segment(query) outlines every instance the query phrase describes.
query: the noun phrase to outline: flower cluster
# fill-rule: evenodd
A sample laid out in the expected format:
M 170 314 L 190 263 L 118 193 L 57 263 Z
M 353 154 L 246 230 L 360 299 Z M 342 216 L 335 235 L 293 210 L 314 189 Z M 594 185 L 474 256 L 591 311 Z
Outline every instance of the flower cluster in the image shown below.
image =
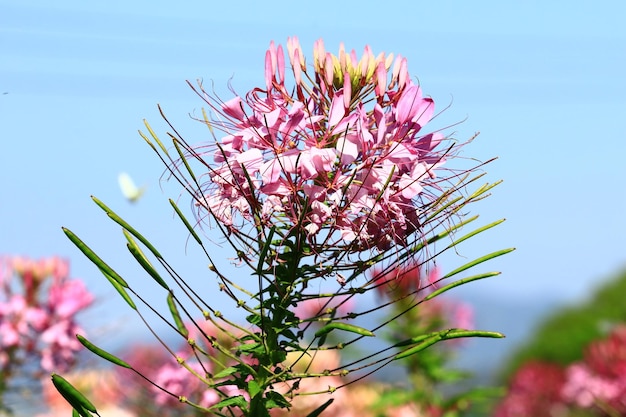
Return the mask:
M 75 338 L 75 334 L 82 331 L 76 323 L 75 315 L 92 304 L 94 298 L 86 289 L 82 281 L 69 279 L 69 265 L 67 261 L 56 257 L 41 259 L 36 261 L 20 257 L 0 258 L 0 374 L 3 378 L 2 384 L 21 367 L 26 365 L 31 370 L 43 370 L 47 372 L 67 370 L 75 361 L 75 354 L 81 345 Z M 33 363 L 39 364 L 34 368 Z
M 626 326 L 614 328 L 607 339 L 594 342 L 587 348 L 584 362 L 573 364 L 566 369 L 567 380 L 563 388 L 562 394 L 565 400 L 572 403 L 581 408 L 588 408 L 597 407 L 610 409 L 621 415 L 626 414 Z
M 354 51 L 347 53 L 341 45 L 338 56 L 326 52 L 321 39 L 315 43 L 312 69 L 307 63 L 296 37 L 287 42 L 288 65 L 282 46 L 270 45 L 265 58 L 265 89 L 256 88 L 247 93 L 224 102 L 202 91 L 201 95 L 216 113 L 211 126 L 225 132 L 212 151 L 213 162 L 204 162 L 209 169 L 210 180 L 196 198 L 197 203 L 234 232 L 241 229 L 241 220 L 269 229 L 272 225 L 296 227 L 302 230 L 311 242 L 323 241 L 325 245 L 347 245 L 350 251 L 359 251 L 376 247 L 383 250 L 397 243 L 406 244 L 408 237 L 420 228 L 425 208 L 434 198 L 428 199 L 430 186 L 439 189 L 434 170 L 443 163 L 451 148 L 440 149 L 444 136 L 438 132 L 424 133 L 424 127 L 434 115 L 434 104 L 409 77 L 406 58 L 382 53 L 376 57 L 368 46 L 359 60 Z M 296 87 L 288 87 L 285 79 L 286 65 L 292 69 Z
M 572 364 L 565 368 L 548 363 L 530 362 L 518 370 L 511 383 L 508 395 L 499 405 L 494 415 L 498 417 L 571 415 L 566 410 L 576 410 L 577 415 L 609 416 L 626 414 L 626 326 L 615 327 L 607 339 L 592 342 L 586 349 L 584 360 Z

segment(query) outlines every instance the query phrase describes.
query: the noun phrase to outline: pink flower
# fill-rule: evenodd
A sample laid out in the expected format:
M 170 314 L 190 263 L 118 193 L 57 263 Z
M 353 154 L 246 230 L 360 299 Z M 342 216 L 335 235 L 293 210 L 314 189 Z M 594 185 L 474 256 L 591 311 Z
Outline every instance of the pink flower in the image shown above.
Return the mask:
M 596 401 L 614 401 L 620 394 L 620 387 L 615 382 L 593 374 L 586 365 L 577 363 L 567 368 L 566 373 L 566 382 L 562 389 L 562 395 L 566 401 L 574 403 L 580 407 L 584 408 L 588 408 L 594 405 Z
M 66 280 L 51 286 L 49 291 L 48 300 L 49 308 L 55 312 L 55 314 L 62 318 L 68 318 L 73 316 L 80 311 L 91 305 L 94 299 L 93 295 L 87 291 L 86 287 L 83 281 L 75 280 Z
M 176 398 L 153 386 L 154 399 L 157 404 L 165 406 L 174 406 L 179 405 L 178 396 L 184 396 L 194 401 L 199 401 L 199 404 L 204 407 L 209 407 L 220 401 L 220 397 L 215 390 L 211 389 L 207 386 L 193 374 L 180 364 L 168 362 L 160 366 L 155 376 L 151 378 L 155 384 L 176 395 Z M 202 376 L 205 375 L 208 369 L 195 362 L 188 362 L 187 365 L 191 367 L 193 371 Z
M 401 294 L 406 294 L 423 289 L 427 289 L 439 279 L 439 269 L 435 267 L 429 270 L 425 278 L 422 273 L 422 267 L 412 261 L 397 268 L 389 270 L 385 270 L 375 269 L 371 275 L 371 281 L 376 287 L 377 292 L 382 296 L 391 296 Z
M 586 348 L 584 361 L 573 364 L 566 369 L 567 380 L 563 387 L 562 394 L 565 400 L 583 408 L 593 408 L 599 403 L 612 408 L 617 413 L 626 413 L 626 327 L 621 326 L 614 329 L 607 339 L 593 342 Z
M 331 315 L 334 317 L 340 317 L 349 314 L 354 306 L 353 298 L 335 296 L 337 297 L 327 299 L 323 298 L 313 298 L 307 299 L 298 303 L 295 309 L 295 314 L 302 320 L 317 318 L 327 315 Z
M 565 372 L 558 366 L 550 363 L 534 362 L 529 362 L 517 371 L 510 384 L 508 394 L 497 407 L 494 414 L 495 417 L 526 417 L 530 416 L 541 417 L 550 417 L 555 415 L 554 411 L 562 406 L 561 390 L 565 381 Z
M 195 198 L 199 209 L 207 211 L 233 233 L 241 235 L 242 224 L 259 219 L 266 230 L 275 225 L 288 230 L 297 226 L 315 248 L 337 246 L 348 252 L 361 252 L 375 247 L 382 251 L 394 245 L 407 245 L 410 238 L 421 226 L 422 208 L 435 199 L 441 188 L 434 171 L 443 164 L 448 149 L 439 145 L 445 138 L 439 133 L 421 132 L 434 114 L 434 100 L 423 96 L 421 87 L 413 83 L 408 75 L 406 60 L 399 56 L 392 68 L 393 56 L 376 55 L 367 46 L 360 60 L 354 51 L 347 53 L 341 45 L 338 57 L 326 51 L 321 40 L 315 43 L 313 66 L 308 68 L 297 38 L 289 38 L 286 45 L 295 83 L 294 89 L 286 85 L 284 49 L 272 42 L 265 56 L 265 89 L 258 88 L 224 102 L 203 92 L 199 92 L 216 113 L 212 126 L 225 134 L 212 146 L 213 161 L 206 161 L 210 180 Z M 201 153 L 192 156 L 204 160 L 206 153 L 204 145 Z M 314 198 L 309 193 L 314 187 L 317 191 Z
M 67 261 L 57 257 L 44 258 L 36 260 L 21 257 L 3 258 L 3 265 L 11 265 L 2 278 L 3 284 L 0 288 L 4 294 L 0 294 L 3 299 L 0 303 L 0 348 L 12 348 L 8 355 L 4 355 L 2 368 L 9 372 L 8 367 L 17 366 L 21 363 L 39 363 L 42 369 L 48 372 L 67 370 L 75 361 L 75 352 L 83 346 L 74 337 L 81 330 L 75 322 L 75 314 L 92 304 L 93 298 L 81 281 L 69 280 L 69 265 Z M 9 272 L 17 275 L 17 280 L 11 282 Z
M 75 352 L 79 350 L 82 346 L 75 337 L 76 334 L 84 332 L 75 324 L 67 320 L 63 320 L 56 323 L 51 326 L 41 334 L 41 340 L 46 344 L 42 351 L 41 367 L 48 372 L 65 370 L 75 362 Z

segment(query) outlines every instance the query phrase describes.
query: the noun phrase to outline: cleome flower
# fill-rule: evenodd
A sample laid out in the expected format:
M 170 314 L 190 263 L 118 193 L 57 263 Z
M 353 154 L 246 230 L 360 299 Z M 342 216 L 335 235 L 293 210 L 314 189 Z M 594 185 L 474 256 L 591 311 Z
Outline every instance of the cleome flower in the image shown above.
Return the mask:
M 430 207 L 444 192 L 441 184 L 450 178 L 438 178 L 436 172 L 455 148 L 441 132 L 426 132 L 424 128 L 434 115 L 434 103 L 409 76 L 405 57 L 382 54 L 375 56 L 368 45 L 359 59 L 354 51 L 346 52 L 341 44 L 338 56 L 325 51 L 322 39 L 314 43 L 313 66 L 307 64 L 297 38 L 289 38 L 287 44 L 287 59 L 283 47 L 272 42 L 265 55 L 265 88 L 253 88 L 247 94 L 224 101 L 200 88 L 195 90 L 212 108 L 212 119 L 205 119 L 212 129 L 224 133 L 212 145 L 187 150 L 208 169 L 208 180 L 193 195 L 200 212 L 206 211 L 232 233 L 240 234 L 244 224 L 251 224 L 259 231 L 276 228 L 305 236 L 314 252 L 320 252 L 320 248 L 339 248 L 349 254 L 376 248 L 383 251 L 396 244 L 407 245 L 431 213 Z M 289 67 L 296 85 L 288 86 L 285 73 Z

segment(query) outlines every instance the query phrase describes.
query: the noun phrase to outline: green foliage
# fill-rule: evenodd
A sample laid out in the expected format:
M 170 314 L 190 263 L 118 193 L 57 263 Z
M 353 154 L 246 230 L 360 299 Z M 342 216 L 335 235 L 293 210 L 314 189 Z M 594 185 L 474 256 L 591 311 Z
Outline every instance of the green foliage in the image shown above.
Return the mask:
M 539 326 L 533 337 L 529 338 L 528 342 L 515 353 L 502 372 L 503 377 L 508 378 L 524 363 L 532 359 L 541 360 L 558 364 L 567 364 L 582 359 L 585 346 L 594 340 L 603 337 L 613 324 L 626 321 L 626 304 L 624 300 L 626 292 L 626 270 L 601 286 L 583 303 L 562 308 L 544 320 Z

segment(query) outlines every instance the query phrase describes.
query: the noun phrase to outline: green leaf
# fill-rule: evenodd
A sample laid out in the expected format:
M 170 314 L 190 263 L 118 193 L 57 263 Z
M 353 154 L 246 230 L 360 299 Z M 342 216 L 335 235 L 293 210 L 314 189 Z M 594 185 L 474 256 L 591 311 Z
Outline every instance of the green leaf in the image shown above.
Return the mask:
M 260 325 L 260 324 L 262 320 L 261 316 L 258 314 L 251 314 L 246 317 L 246 321 L 254 325 Z
M 101 270 L 109 277 L 113 279 L 117 282 L 123 287 L 128 288 L 126 281 L 118 274 L 107 264 L 97 255 L 80 239 L 72 232 L 68 229 L 64 227 L 61 228 L 67 236 L 78 248 L 82 252 Z
M 220 409 L 226 407 L 236 406 L 243 409 L 247 407 L 248 403 L 243 396 L 239 395 L 240 396 L 230 397 L 225 399 L 212 406 L 210 409 Z
M 172 315 L 178 330 L 184 337 L 188 337 L 189 333 L 188 329 L 185 326 L 178 311 L 172 292 L 170 292 L 167 297 L 167 302 L 170 312 Z
M 237 350 L 240 352 L 245 353 L 249 353 L 251 352 L 256 353 L 264 353 L 264 347 L 262 344 L 258 343 L 244 343 L 246 344 L 242 344 L 238 345 Z
M 77 334 L 76 337 L 80 343 L 93 353 L 108 361 L 125 368 L 132 369 L 132 366 L 127 363 L 119 358 L 94 345 L 81 335 Z
M 129 224 L 114 212 L 107 206 L 102 202 L 94 196 L 91 196 L 92 200 L 115 222 L 117 223 L 129 232 L 148 248 L 157 258 L 163 259 L 163 258 L 153 245 L 142 235 Z
M 291 403 L 286 399 L 279 393 L 275 391 L 269 391 L 266 395 L 267 400 L 266 405 L 268 409 L 273 408 L 287 408 L 291 406 Z
M 219 372 L 213 376 L 215 380 L 216 379 L 220 379 L 231 375 L 239 371 L 238 370 L 236 367 L 227 367 Z
M 248 383 L 248 392 L 251 398 L 255 397 L 261 390 L 261 388 L 257 381 L 251 379 Z

